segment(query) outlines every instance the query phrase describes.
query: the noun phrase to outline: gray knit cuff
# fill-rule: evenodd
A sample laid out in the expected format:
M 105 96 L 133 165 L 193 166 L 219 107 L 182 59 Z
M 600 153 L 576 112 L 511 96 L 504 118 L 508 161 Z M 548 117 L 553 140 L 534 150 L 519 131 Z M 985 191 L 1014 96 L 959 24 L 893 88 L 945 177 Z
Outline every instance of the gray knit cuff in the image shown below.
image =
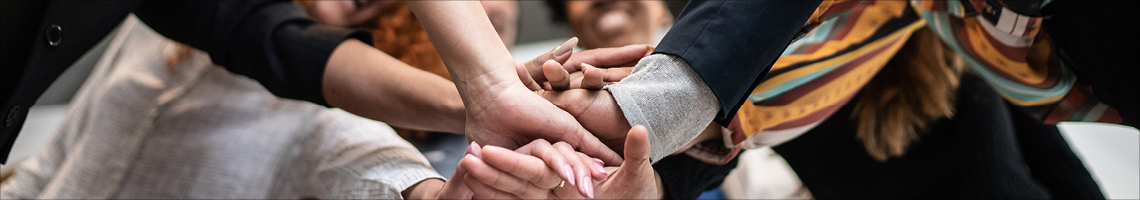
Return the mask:
M 651 146 L 651 160 L 655 162 L 675 152 L 692 140 L 710 123 L 720 107 L 715 96 L 702 79 L 681 58 L 669 55 L 655 54 L 644 58 L 636 65 L 632 74 L 624 79 L 620 83 L 606 87 L 611 93 L 631 125 L 643 125 L 648 129 Z

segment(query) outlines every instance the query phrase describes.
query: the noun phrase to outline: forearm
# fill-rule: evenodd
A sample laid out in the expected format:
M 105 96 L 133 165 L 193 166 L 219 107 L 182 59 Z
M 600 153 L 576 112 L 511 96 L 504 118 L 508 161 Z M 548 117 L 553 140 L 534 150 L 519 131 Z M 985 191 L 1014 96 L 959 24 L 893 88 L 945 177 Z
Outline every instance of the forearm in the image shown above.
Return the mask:
M 361 116 L 397 126 L 425 130 L 458 133 L 464 133 L 465 111 L 458 92 L 452 83 L 439 76 L 412 67 L 357 40 L 346 40 L 333 52 L 323 76 L 322 93 L 329 104 Z
M 476 96 L 482 91 L 493 90 L 518 82 L 513 60 L 509 52 L 501 41 L 478 1 L 409 1 L 408 5 L 416 14 L 442 58 L 453 78 L 454 83 L 465 98 Z

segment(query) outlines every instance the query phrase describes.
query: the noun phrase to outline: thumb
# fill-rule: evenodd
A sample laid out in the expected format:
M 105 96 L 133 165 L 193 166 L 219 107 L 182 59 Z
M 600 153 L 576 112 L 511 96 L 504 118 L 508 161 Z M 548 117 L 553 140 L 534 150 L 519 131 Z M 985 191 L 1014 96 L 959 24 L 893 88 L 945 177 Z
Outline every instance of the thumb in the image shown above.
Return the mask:
M 446 181 L 444 186 L 441 190 L 437 195 L 437 199 L 471 199 L 473 196 L 473 192 L 469 188 L 464 185 L 465 177 L 468 171 L 466 167 L 460 162 L 462 164 L 457 164 L 456 168 L 453 174 L 451 179 Z M 466 156 L 460 161 L 466 160 Z M 477 144 L 473 143 L 473 145 L 478 146 Z
M 643 166 L 650 166 L 651 164 L 650 158 L 651 148 L 647 130 L 643 125 L 636 125 L 630 129 L 627 135 L 624 148 L 625 160 L 622 166 L 623 169 L 632 170 L 643 170 Z

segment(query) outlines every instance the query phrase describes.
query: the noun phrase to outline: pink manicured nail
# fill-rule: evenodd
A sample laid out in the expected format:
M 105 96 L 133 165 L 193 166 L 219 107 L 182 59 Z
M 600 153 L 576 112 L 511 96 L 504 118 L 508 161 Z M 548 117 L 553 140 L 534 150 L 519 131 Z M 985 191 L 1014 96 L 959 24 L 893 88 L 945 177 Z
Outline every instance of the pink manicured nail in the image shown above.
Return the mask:
M 473 155 L 474 156 L 478 158 L 481 158 L 481 150 L 479 146 L 476 142 L 471 142 L 469 146 L 466 150 L 465 154 Z
M 598 171 L 597 172 L 597 173 L 601 173 L 603 175 L 609 176 L 609 173 L 605 173 L 605 167 L 602 167 L 601 163 L 594 163 L 594 170 Z M 598 179 L 598 181 L 601 181 L 601 179 Z
M 591 158 L 594 160 L 600 165 L 603 165 L 604 167 L 604 161 L 600 159 L 596 158 Z
M 580 181 L 584 184 L 579 185 L 580 189 L 585 192 L 585 196 L 588 198 L 594 198 L 594 193 L 592 181 L 590 180 L 588 176 L 582 176 Z
M 574 174 L 570 165 L 569 164 L 565 164 L 562 166 L 562 170 L 563 176 L 567 178 L 569 183 L 572 185 L 577 185 L 574 178 Z

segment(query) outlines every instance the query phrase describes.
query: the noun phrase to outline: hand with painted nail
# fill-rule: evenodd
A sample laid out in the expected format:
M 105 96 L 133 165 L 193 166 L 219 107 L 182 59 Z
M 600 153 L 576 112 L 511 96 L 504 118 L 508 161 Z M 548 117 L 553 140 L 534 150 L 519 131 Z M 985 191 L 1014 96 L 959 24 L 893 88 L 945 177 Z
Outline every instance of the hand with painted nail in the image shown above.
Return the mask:
M 590 198 L 613 199 L 660 199 L 663 195 L 663 187 L 659 177 L 652 168 L 649 158 L 650 148 L 647 132 L 644 127 L 638 126 L 629 131 L 625 146 L 629 149 L 625 155 L 625 160 L 620 167 L 603 168 L 600 162 L 584 155 L 562 147 L 558 143 L 552 144 L 546 141 L 536 141 L 515 151 L 488 145 L 483 148 L 479 156 L 471 155 L 465 156 L 458 167 L 467 172 L 463 180 L 476 198 L 502 199 L 506 198 L 541 199 L 571 199 Z M 586 164 L 593 161 L 592 170 L 606 170 L 603 178 L 593 177 L 598 174 L 585 175 L 581 174 L 573 174 L 576 178 L 567 180 L 563 171 L 567 168 L 564 163 L 575 163 Z
M 516 63 L 516 70 L 521 81 L 534 92 L 541 89 L 550 90 L 561 90 L 581 88 L 592 89 L 599 89 L 606 84 L 619 81 L 633 71 L 631 66 L 654 49 L 645 45 L 631 45 L 614 48 L 602 48 L 576 52 L 572 52 L 573 47 L 577 44 L 577 38 L 572 38 L 551 51 L 527 62 Z

